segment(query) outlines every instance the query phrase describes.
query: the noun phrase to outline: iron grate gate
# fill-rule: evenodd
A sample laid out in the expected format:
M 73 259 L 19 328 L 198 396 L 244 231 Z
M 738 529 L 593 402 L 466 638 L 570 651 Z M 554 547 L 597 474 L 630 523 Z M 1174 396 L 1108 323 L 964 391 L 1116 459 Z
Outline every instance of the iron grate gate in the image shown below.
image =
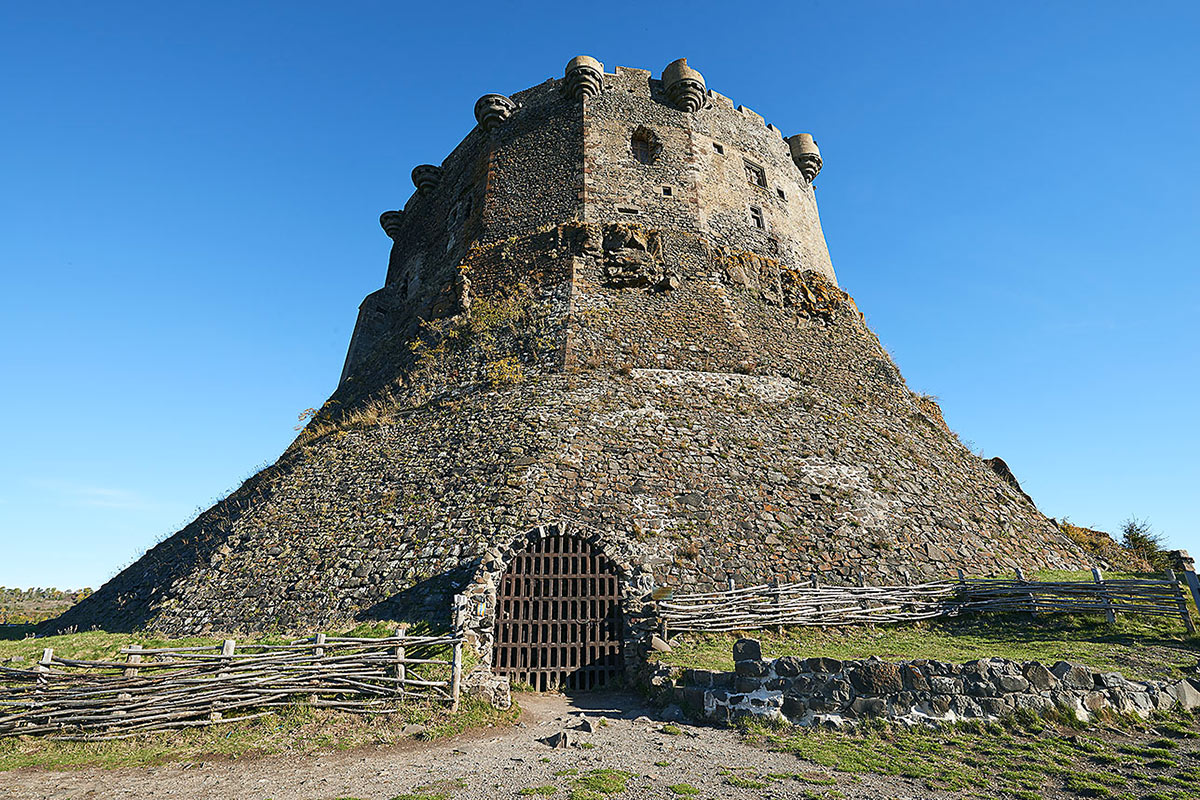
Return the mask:
M 498 591 L 493 670 L 541 691 L 556 689 L 597 689 L 611 684 L 623 670 L 622 641 L 623 637 L 618 578 L 609 560 L 580 538 L 565 536 L 546 537 L 513 558 L 501 581 Z

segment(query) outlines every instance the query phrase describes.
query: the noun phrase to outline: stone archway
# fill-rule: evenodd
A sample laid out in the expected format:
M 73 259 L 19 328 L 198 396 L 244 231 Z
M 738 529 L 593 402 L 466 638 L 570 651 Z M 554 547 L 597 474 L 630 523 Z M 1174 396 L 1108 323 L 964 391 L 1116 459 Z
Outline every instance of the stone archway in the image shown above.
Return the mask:
M 540 691 L 556 689 L 598 689 L 612 685 L 623 672 L 623 646 L 624 628 L 618 572 L 604 554 L 583 538 L 559 534 L 540 539 L 512 558 L 498 586 L 493 640 L 492 671 Z
M 604 573 L 615 579 L 616 612 L 619 623 L 609 623 L 620 643 L 617 673 L 623 670 L 626 680 L 636 680 L 635 672 L 644 660 L 655 621 L 648 613 L 653 609 L 648 603 L 654 577 L 649 566 L 634 556 L 628 542 L 592 529 L 562 522 L 535 527 L 513 542 L 494 546 L 484 554 L 463 592 L 455 597 L 453 617 L 456 631 L 463 635 L 487 667 L 494 669 L 497 662 L 497 630 L 504 579 L 520 555 L 557 545 L 541 545 L 548 539 L 563 538 L 586 545 L 596 557 L 605 559 Z M 511 574 L 520 576 L 525 567 L 517 566 Z M 509 674 L 506 666 L 501 668 L 502 674 Z M 525 680 L 517 675 L 513 680 Z

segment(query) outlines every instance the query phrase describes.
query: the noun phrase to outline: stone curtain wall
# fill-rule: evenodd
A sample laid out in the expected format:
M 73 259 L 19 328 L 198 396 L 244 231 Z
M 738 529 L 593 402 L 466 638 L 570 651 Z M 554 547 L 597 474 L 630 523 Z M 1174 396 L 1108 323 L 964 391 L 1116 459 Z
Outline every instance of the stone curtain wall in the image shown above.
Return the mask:
M 734 646 L 735 672 L 686 670 L 670 694 L 678 702 L 709 719 L 729 724 L 743 717 L 789 722 L 801 726 L 824 725 L 838 726 L 878 718 L 911 723 L 998 719 L 1023 709 L 1037 713 L 1063 707 L 1085 721 L 1098 712 L 1134 713 L 1144 716 L 1179 705 L 1187 711 L 1200 707 L 1200 686 L 1186 679 L 1173 683 L 1128 681 L 1118 673 L 1103 673 L 1063 660 L 1049 667 L 1037 661 L 1020 663 L 1004 659 L 982 659 L 961 665 L 927 660 L 892 663 L 873 658 L 865 660 L 783 657 L 764 661 L 757 640 L 741 639 Z

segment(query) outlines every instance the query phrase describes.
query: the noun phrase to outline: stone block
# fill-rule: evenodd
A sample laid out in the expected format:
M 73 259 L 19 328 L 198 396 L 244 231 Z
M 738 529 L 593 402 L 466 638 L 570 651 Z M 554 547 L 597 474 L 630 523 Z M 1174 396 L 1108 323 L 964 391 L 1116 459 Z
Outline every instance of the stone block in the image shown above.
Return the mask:
M 821 657 L 804 659 L 804 667 L 811 672 L 823 674 L 836 674 L 841 672 L 843 668 L 843 663 L 836 659 Z
M 1200 708 L 1200 692 L 1195 683 L 1186 679 L 1178 682 L 1170 686 L 1168 690 L 1173 696 L 1176 703 L 1181 708 L 1186 711 L 1192 711 Z
M 761 643 L 758 640 L 750 638 L 740 638 L 733 644 L 733 658 L 735 662 L 740 662 L 752 660 L 757 660 L 761 661 L 762 657 Z
M 1072 688 L 1088 690 L 1095 688 L 1096 684 L 1094 673 L 1085 666 L 1064 661 L 1060 661 L 1055 663 L 1051 669 L 1052 674 L 1067 687 Z
M 867 661 L 849 671 L 850 680 L 855 689 L 862 694 L 877 696 L 885 695 L 900 691 L 904 688 L 899 666 L 891 663 Z
M 735 662 L 735 674 L 741 677 L 762 677 L 768 673 L 768 667 L 766 663 L 760 660 L 739 660 Z
M 1040 691 L 1047 691 L 1058 687 L 1059 680 L 1049 669 L 1039 662 L 1033 661 L 1023 665 L 1022 673 L 1033 689 Z
M 802 717 L 808 712 L 808 704 L 804 698 L 800 696 L 785 694 L 783 700 L 782 709 L 782 713 L 786 716 L 794 719 Z
M 786 656 L 775 659 L 772 663 L 775 674 L 782 677 L 794 677 L 799 675 L 804 669 L 804 661 L 798 657 L 792 656 Z
M 1000 674 L 994 678 L 993 683 L 1001 692 L 1009 693 L 1020 692 L 1027 692 L 1030 688 L 1030 682 L 1025 678 L 1019 675 Z

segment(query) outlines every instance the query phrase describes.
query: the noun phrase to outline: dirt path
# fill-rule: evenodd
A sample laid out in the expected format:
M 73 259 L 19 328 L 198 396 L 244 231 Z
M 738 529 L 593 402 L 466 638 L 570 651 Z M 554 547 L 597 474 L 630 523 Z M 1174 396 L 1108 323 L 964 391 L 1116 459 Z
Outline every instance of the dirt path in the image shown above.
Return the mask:
M 558 787 L 544 794 L 565 799 L 573 788 L 588 788 L 587 780 L 604 781 L 593 771 L 607 769 L 632 773 L 624 790 L 611 796 L 616 800 L 689 796 L 700 798 L 814 798 L 835 787 L 847 798 L 937 798 L 909 780 L 830 774 L 788 754 L 768 752 L 741 744 L 735 731 L 681 723 L 665 729 L 657 711 L 631 695 L 591 695 L 572 700 L 561 695 L 520 695 L 524 715 L 515 728 L 479 731 L 442 741 L 319 753 L 308 757 L 278 756 L 230 761 L 178 763 L 151 767 L 53 772 L 29 769 L 0 774 L 0 799 L 43 800 L 145 798 L 267 800 L 328 800 L 335 798 L 385 800 L 417 792 L 419 798 L 458 800 L 530 796 L 534 787 Z M 740 776 L 755 780 L 768 773 L 799 776 L 769 780 L 767 786 L 735 786 Z M 556 749 L 538 740 L 566 731 L 570 745 Z M 670 788 L 685 784 L 700 791 L 680 794 Z M 837 786 L 823 783 L 833 777 Z

